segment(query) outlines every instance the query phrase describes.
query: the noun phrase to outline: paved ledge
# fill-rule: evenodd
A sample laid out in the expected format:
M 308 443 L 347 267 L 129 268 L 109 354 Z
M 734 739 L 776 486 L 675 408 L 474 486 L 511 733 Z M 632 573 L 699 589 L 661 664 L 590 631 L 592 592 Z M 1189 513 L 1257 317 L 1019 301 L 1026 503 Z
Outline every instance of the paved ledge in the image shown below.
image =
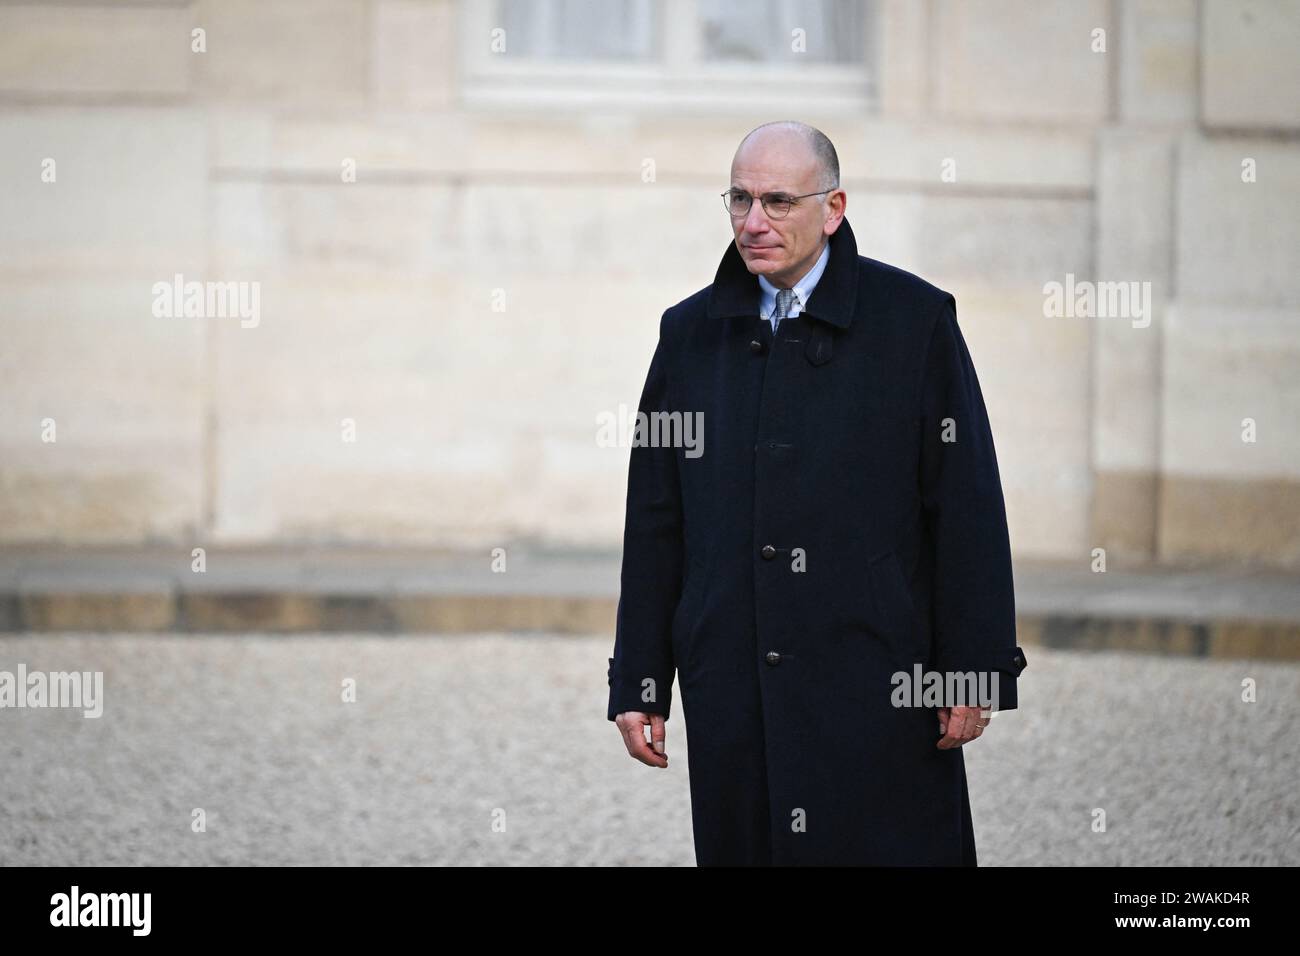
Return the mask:
M 191 572 L 188 549 L 0 548 L 0 632 L 147 632 L 222 633 L 546 631 L 556 633 L 612 633 L 619 586 L 618 554 L 509 548 L 506 572 L 493 572 L 490 553 L 332 547 L 269 550 L 208 548 L 206 573 Z M 1113 569 L 1103 574 L 1057 564 L 1020 561 L 1015 571 L 1020 645 L 1093 650 L 1124 650 L 1208 657 L 1300 660 L 1300 576 L 1273 571 L 1233 569 Z

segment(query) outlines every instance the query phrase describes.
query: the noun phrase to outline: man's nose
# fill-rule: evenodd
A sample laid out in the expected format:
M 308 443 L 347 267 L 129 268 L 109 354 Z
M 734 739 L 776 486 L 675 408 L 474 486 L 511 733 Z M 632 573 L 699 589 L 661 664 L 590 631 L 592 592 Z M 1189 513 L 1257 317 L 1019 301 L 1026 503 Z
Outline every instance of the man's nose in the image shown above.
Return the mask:
M 751 234 L 761 234 L 769 229 L 769 221 L 759 199 L 754 197 L 749 211 L 744 222 L 744 232 Z

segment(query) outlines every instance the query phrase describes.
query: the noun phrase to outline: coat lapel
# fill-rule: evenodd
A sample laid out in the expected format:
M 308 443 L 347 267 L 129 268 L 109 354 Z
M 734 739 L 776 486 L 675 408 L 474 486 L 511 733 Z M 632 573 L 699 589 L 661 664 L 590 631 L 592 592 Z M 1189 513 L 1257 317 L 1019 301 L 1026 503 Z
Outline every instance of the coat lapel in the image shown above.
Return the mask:
M 824 272 L 801 314 L 846 330 L 854 318 L 859 280 L 857 245 L 849 222 L 846 216 L 830 239 L 830 255 Z M 757 277 L 748 270 L 733 240 L 728 246 L 718 268 L 711 288 L 707 313 L 710 318 L 757 316 L 759 312 L 760 290 Z M 822 364 L 810 355 L 815 364 Z

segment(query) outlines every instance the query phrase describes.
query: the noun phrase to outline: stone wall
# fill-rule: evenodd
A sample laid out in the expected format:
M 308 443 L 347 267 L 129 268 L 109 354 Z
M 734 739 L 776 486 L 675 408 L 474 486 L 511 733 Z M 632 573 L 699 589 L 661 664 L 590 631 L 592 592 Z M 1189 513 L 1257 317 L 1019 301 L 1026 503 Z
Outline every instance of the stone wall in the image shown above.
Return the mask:
M 708 283 L 731 234 L 718 200 L 737 141 L 755 124 L 791 115 L 822 127 L 836 143 L 862 253 L 912 270 L 953 292 L 992 416 L 1017 556 L 1086 561 L 1098 546 L 1117 562 L 1300 564 L 1300 339 L 1297 198 L 1300 193 L 1300 3 L 1295 0 L 880 0 L 872 4 L 876 95 L 856 108 L 820 97 L 684 109 L 649 95 L 599 100 L 580 87 L 544 106 L 484 93 L 468 64 L 486 43 L 482 6 L 433 0 L 166 0 L 150 4 L 0 5 L 0 542 L 365 543 L 489 547 L 524 540 L 604 549 L 619 547 L 628 449 L 598 447 L 596 416 L 636 402 L 663 309 Z M 260 318 L 156 316 L 156 284 L 186 281 L 257 284 Z M 1147 318 L 1045 315 L 1046 283 L 1150 283 Z

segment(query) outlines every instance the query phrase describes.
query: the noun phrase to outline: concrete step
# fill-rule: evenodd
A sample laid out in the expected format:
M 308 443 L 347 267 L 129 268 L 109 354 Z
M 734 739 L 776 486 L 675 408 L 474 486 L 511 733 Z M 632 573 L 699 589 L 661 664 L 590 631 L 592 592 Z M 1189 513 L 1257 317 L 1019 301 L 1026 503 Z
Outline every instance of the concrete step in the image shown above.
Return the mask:
M 619 555 L 607 553 L 511 548 L 503 571 L 493 570 L 493 554 L 338 546 L 266 549 L 207 548 L 205 572 L 193 571 L 188 549 L 11 548 L 0 550 L 0 632 L 148 632 L 227 633 L 544 631 L 553 633 L 612 634 L 619 587 Z M 1015 567 L 1018 635 L 1020 645 L 1093 650 L 1123 650 L 1208 657 L 1300 660 L 1300 577 L 1270 570 L 1198 568 L 1113 568 L 1104 573 L 1053 563 L 1021 561 Z

